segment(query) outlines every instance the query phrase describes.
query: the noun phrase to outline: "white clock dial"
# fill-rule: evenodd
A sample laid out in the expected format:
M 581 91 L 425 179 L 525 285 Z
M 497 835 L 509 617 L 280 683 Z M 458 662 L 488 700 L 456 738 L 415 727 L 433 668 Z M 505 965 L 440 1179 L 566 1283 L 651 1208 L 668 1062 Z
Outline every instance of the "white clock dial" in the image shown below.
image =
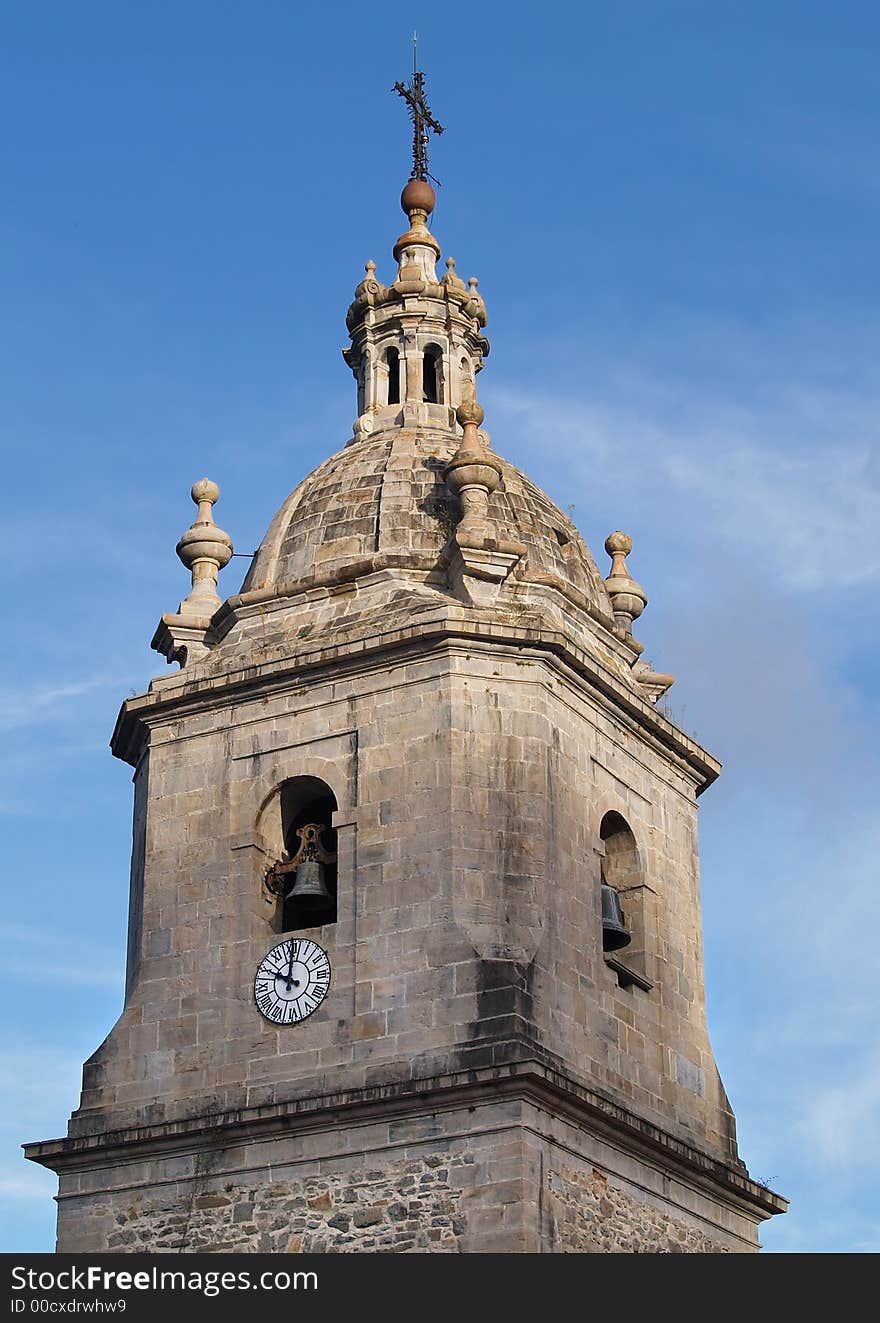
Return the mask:
M 259 965 L 255 978 L 254 989 L 256 1004 L 263 1016 L 276 1024 L 292 1024 L 303 1020 L 316 1010 L 326 995 L 330 984 L 331 968 L 328 956 L 322 947 L 310 939 L 293 938 L 278 944 L 268 952 Z

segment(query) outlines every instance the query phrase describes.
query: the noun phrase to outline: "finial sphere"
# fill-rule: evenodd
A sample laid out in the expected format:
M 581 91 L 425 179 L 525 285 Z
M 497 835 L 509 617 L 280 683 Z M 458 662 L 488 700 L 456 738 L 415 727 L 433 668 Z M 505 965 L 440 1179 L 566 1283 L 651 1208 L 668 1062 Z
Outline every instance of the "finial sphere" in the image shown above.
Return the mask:
M 414 210 L 420 210 L 428 214 L 432 212 L 436 204 L 436 196 L 433 188 L 426 180 L 418 179 L 411 179 L 404 188 L 401 195 L 401 208 L 408 217 Z
M 473 423 L 479 426 L 484 420 L 484 411 L 481 405 L 475 400 L 465 400 L 457 407 L 456 416 L 459 423 L 463 428 L 468 423 Z
M 208 478 L 203 478 L 195 483 L 191 490 L 191 496 L 194 503 L 198 504 L 205 500 L 210 501 L 212 505 L 219 499 L 220 493 L 219 486 Z
M 618 530 L 609 535 L 605 541 L 605 549 L 608 554 L 612 555 L 617 552 L 623 552 L 626 556 L 631 552 L 633 543 L 631 537 L 627 534 Z

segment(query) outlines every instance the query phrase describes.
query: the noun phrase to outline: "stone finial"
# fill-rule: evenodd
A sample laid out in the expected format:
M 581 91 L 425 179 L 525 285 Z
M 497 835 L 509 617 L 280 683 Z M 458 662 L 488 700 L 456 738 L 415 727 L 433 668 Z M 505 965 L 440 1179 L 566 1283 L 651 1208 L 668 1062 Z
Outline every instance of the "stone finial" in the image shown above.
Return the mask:
M 375 277 L 376 267 L 376 263 L 371 259 L 364 264 L 365 276 L 355 289 L 355 300 L 366 294 L 375 296 L 383 288 Z M 366 299 L 365 302 L 370 303 L 371 299 Z
M 611 572 L 604 582 L 610 598 L 616 624 L 631 643 L 636 644 L 632 637 L 632 623 L 643 611 L 648 599 L 642 587 L 630 577 L 625 559 L 632 549 L 632 538 L 618 529 L 607 537 L 604 550 L 612 557 Z
M 484 420 L 485 414 L 483 409 L 474 396 L 462 401 L 456 411 L 456 418 L 464 432 L 463 445 L 466 450 L 475 445 L 481 445 L 478 429 Z
M 468 580 L 470 596 L 479 603 L 487 604 L 525 551 L 525 547 L 501 537 L 489 511 L 489 498 L 501 483 L 502 465 L 490 452 L 479 429 L 485 413 L 473 395 L 457 406 L 456 417 L 463 430 L 461 443 L 443 473 L 447 486 L 459 499 L 462 509 L 462 518 L 455 531 L 453 543 L 462 575 Z
M 472 276 L 468 281 L 467 298 L 463 308 L 466 315 L 474 319 L 481 326 L 485 326 L 488 320 L 487 312 L 485 303 L 478 291 L 478 277 Z
M 347 321 L 350 327 L 355 324 L 359 318 L 363 316 L 366 309 L 374 307 L 388 296 L 389 291 L 376 277 L 376 263 L 371 259 L 365 263 L 365 275 L 356 288 L 354 294 L 354 300 L 348 311 Z
M 433 212 L 436 205 L 436 194 L 430 183 L 426 179 L 411 178 L 402 190 L 400 202 L 404 214 L 408 216 L 412 223 L 416 219 L 425 224 L 429 215 Z
M 495 530 L 488 517 L 488 501 L 491 494 L 500 484 L 501 466 L 484 445 L 478 429 L 484 418 L 484 411 L 474 397 L 463 401 L 457 408 L 456 417 L 463 430 L 462 442 L 445 469 L 446 484 L 460 499 L 463 515 L 456 534 L 457 540 L 491 537 Z
M 181 561 L 192 573 L 192 589 L 180 607 L 181 613 L 203 614 L 208 607 L 211 614 L 222 603 L 216 589 L 220 569 L 227 565 L 233 553 L 233 546 L 228 534 L 215 524 L 212 509 L 220 495 L 219 486 L 204 477 L 193 485 L 190 496 L 198 508 L 197 518 L 178 543 L 176 550 Z
M 625 557 L 632 551 L 632 538 L 618 529 L 607 537 L 604 550 L 612 557 L 611 573 L 604 581 L 612 606 L 617 634 L 635 655 L 632 665 L 632 676 L 642 694 L 650 703 L 655 704 L 674 682 L 674 676 L 656 671 L 646 662 L 639 659 L 644 650 L 644 645 L 632 636 L 632 623 L 643 611 L 648 599 L 642 587 L 630 577 Z
M 463 291 L 466 289 L 465 283 L 456 271 L 456 263 L 454 257 L 447 257 L 445 264 L 447 271 L 441 283 L 448 288 Z
M 415 265 L 424 279 L 433 284 L 437 283 L 435 265 L 441 254 L 440 246 L 428 227 L 428 218 L 433 210 L 436 200 L 433 188 L 426 180 L 410 179 L 401 194 L 401 207 L 410 220 L 410 229 L 398 238 L 393 250 L 394 259 L 398 262 L 402 273 L 404 266 Z
M 192 486 L 191 495 L 198 508 L 196 519 L 177 544 L 177 555 L 193 577 L 191 591 L 180 604 L 177 613 L 163 614 L 152 641 L 152 647 L 164 655 L 169 662 L 178 661 L 182 666 L 207 654 L 206 637 L 210 629 L 212 617 L 222 602 L 216 591 L 219 571 L 227 565 L 233 553 L 233 545 L 227 533 L 216 525 L 213 518 L 213 506 L 219 498 L 220 490 L 217 484 L 204 477 Z

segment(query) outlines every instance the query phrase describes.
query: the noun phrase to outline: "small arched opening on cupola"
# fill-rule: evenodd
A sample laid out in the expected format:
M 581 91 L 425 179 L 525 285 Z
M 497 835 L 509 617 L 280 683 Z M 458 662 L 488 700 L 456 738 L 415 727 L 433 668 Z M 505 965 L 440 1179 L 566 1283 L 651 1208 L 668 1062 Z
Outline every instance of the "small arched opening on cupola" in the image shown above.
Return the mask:
M 627 988 L 637 986 L 648 992 L 652 986 L 648 970 L 650 913 L 649 900 L 650 888 L 646 885 L 635 836 L 621 813 L 613 810 L 606 813 L 601 820 L 599 835 L 603 848 L 600 874 L 601 898 L 602 949 L 606 961 L 614 971 L 621 986 Z
M 385 398 L 384 403 L 390 405 L 401 403 L 401 384 L 400 353 L 396 347 L 391 346 L 386 349 L 384 356 Z
M 444 395 L 443 352 L 439 345 L 429 344 L 424 348 L 422 366 L 422 396 L 425 403 L 444 403 Z
M 275 932 L 288 932 L 317 927 L 336 922 L 338 877 L 336 832 L 332 825 L 332 816 L 338 807 L 336 797 L 328 784 L 315 776 L 297 776 L 284 781 L 276 792 L 284 854 L 268 870 L 265 877 L 266 890 L 275 898 L 275 911 L 270 923 Z
M 475 382 L 473 364 L 469 356 L 466 354 L 461 357 L 459 364 L 459 403 L 472 398 L 475 393 Z
M 370 397 L 370 389 L 372 374 L 372 356 L 369 350 L 366 350 L 363 355 L 359 364 L 356 377 L 358 400 L 358 415 L 363 414 L 368 409 L 371 402 Z

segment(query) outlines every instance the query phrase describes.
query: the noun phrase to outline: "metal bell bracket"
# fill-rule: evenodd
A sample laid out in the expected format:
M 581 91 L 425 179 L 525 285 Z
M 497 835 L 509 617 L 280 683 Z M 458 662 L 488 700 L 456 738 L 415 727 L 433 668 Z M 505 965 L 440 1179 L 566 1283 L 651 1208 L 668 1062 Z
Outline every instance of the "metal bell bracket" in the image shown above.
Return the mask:
M 286 863 L 279 862 L 270 867 L 265 878 L 266 889 L 275 896 L 281 896 L 285 891 L 285 875 L 295 872 L 301 863 L 308 860 L 328 864 L 336 861 L 337 853 L 326 851 L 321 842 L 321 833 L 326 829 L 322 824 L 312 823 L 297 829 L 296 834 L 300 839 L 301 845 L 296 855 Z

